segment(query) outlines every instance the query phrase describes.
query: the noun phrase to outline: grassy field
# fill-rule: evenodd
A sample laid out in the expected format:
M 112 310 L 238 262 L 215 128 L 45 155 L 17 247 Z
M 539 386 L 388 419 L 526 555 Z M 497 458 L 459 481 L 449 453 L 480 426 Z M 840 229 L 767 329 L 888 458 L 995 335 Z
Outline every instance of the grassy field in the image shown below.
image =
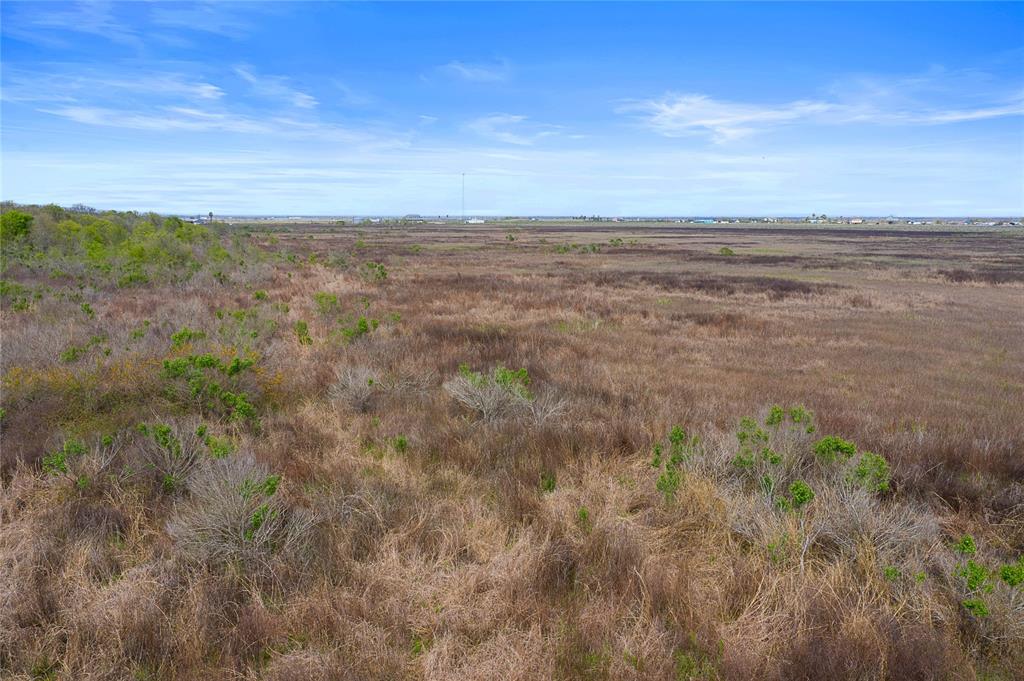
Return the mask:
M 50 208 L 20 208 L 34 218 L 24 229 L 4 215 L 2 306 L 2 475 L 0 485 L 0 677 L 20 679 L 1016 679 L 1024 659 L 1024 232 L 808 227 L 571 224 L 197 227 L 146 214 L 77 214 Z

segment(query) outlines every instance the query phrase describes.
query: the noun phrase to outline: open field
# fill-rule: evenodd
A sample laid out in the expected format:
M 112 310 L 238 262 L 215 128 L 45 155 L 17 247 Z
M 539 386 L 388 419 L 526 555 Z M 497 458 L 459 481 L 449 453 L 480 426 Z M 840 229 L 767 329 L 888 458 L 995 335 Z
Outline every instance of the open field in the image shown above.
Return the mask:
M 139 214 L 84 215 L 32 207 L 31 232 L 4 241 L 0 511 L 0 676 L 21 679 L 1016 679 L 1024 661 L 1024 231 L 637 225 L 538 223 L 491 225 L 199 227 Z

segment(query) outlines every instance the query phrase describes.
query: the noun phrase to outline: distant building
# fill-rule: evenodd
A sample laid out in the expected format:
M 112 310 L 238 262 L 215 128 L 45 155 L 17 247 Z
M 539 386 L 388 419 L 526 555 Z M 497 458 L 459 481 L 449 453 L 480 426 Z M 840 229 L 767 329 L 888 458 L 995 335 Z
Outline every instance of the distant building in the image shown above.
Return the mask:
M 465 224 L 484 224 L 486 220 L 482 219 L 476 218 L 466 219 Z

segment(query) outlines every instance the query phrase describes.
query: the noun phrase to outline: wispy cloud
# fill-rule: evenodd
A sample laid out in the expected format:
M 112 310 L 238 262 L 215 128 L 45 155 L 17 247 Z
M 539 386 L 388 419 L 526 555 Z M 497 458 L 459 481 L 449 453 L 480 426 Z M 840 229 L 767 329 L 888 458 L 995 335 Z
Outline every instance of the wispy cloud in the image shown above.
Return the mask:
M 234 73 L 248 83 L 256 94 L 263 97 L 285 100 L 295 107 L 308 109 L 316 107 L 318 103 L 317 99 L 307 93 L 292 87 L 286 77 L 279 76 L 257 75 L 251 67 L 245 64 L 234 67 Z
M 558 134 L 556 126 L 529 123 L 527 116 L 504 113 L 496 113 L 474 119 L 466 123 L 464 127 L 479 136 L 491 140 L 508 144 L 527 146 L 533 145 L 540 139 Z
M 173 132 L 202 133 L 218 132 L 245 135 L 258 135 L 269 143 L 274 140 L 315 140 L 319 142 L 368 145 L 378 147 L 401 147 L 408 144 L 408 134 L 382 128 L 365 127 L 354 129 L 334 123 L 314 120 L 302 120 L 280 115 L 256 117 L 226 111 L 184 106 L 164 106 L 142 110 L 115 109 L 110 107 L 70 105 L 39 109 L 40 112 L 59 117 L 79 124 L 127 130 L 169 133 Z
M 335 79 L 333 82 L 334 87 L 339 91 L 340 97 L 334 101 L 343 106 L 353 108 L 364 108 L 374 105 L 377 101 L 375 97 L 367 93 L 354 89 L 341 80 Z
M 617 112 L 636 114 L 645 125 L 655 132 L 670 137 L 709 133 L 718 142 L 729 141 L 749 135 L 765 127 L 819 116 L 833 110 L 834 106 L 823 102 L 799 101 L 777 106 L 767 106 L 718 100 L 702 94 L 670 94 L 660 98 L 629 102 L 617 108 Z
M 440 67 L 441 71 L 451 76 L 470 82 L 499 82 L 507 80 L 511 74 L 511 66 L 508 61 L 503 59 L 495 62 L 486 62 L 471 63 L 454 60 Z
M 182 29 L 213 34 L 236 39 L 248 33 L 253 28 L 249 18 L 254 11 L 262 9 L 259 3 L 225 2 L 200 2 L 196 3 L 161 3 L 151 7 L 150 18 L 152 25 L 174 29 Z
M 616 108 L 617 112 L 636 116 L 641 123 L 652 131 L 667 137 L 679 137 L 693 135 L 709 135 L 715 142 L 724 143 L 775 127 L 794 124 L 840 125 L 849 124 L 903 125 L 938 125 L 1011 116 L 1024 115 L 1024 96 L 1018 95 L 1007 100 L 965 108 L 951 108 L 906 101 L 901 108 L 892 107 L 881 97 L 867 97 L 857 100 L 848 98 L 844 101 L 802 100 L 779 104 L 766 104 L 720 100 L 701 93 L 676 94 L 670 93 L 658 98 L 626 101 Z
M 225 96 L 224 91 L 218 86 L 182 73 L 156 71 L 108 73 L 85 70 L 53 70 L 44 72 L 14 69 L 4 69 L 4 90 L 0 95 L 5 101 L 20 102 L 98 100 L 107 97 L 119 97 L 145 95 L 203 101 L 215 101 Z
M 141 50 L 144 43 L 136 28 L 129 23 L 118 18 L 115 13 L 116 4 L 109 2 L 78 2 L 71 5 L 43 9 L 34 3 L 28 3 L 15 9 L 4 17 L 5 26 L 3 32 L 12 37 L 50 47 L 65 47 L 69 45 L 56 32 L 87 34 Z

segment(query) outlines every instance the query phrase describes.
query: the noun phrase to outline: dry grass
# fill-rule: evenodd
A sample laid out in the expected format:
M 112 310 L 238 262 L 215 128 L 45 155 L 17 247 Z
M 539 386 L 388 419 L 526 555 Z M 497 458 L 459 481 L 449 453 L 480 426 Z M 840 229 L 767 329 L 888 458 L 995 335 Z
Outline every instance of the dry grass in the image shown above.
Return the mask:
M 961 572 L 968 561 L 952 545 L 968 533 L 978 544 L 973 560 L 994 570 L 1024 554 L 1024 323 L 1021 310 L 1024 238 L 1009 234 L 640 227 L 632 230 L 531 223 L 506 242 L 504 229 L 447 227 L 309 228 L 256 237 L 267 258 L 229 278 L 83 292 L 97 314 L 87 318 L 70 299 L 46 295 L 25 311 L 3 308 L 0 512 L 0 677 L 20 679 L 1014 679 L 1024 667 L 1024 593 L 992 577 L 983 618 L 961 605 L 975 595 Z M 231 377 L 206 370 L 225 390 L 250 396 L 256 418 L 232 418 L 221 400 L 212 409 L 187 381 L 162 378 L 163 362 L 200 353 L 256 360 Z M 763 421 L 771 404 L 807 406 L 818 431 L 772 430 L 778 464 L 737 470 L 737 423 L 747 415 Z M 821 466 L 812 443 L 830 433 L 885 456 L 892 470 L 889 491 L 869 491 L 851 481 L 851 466 Z M 676 423 L 700 438 L 668 495 L 651 455 Z M 530 396 L 460 374 L 463 363 L 485 374 L 498 366 L 527 369 Z M 798 512 L 781 509 L 775 496 L 806 480 L 816 497 Z M 136 432 L 138 423 L 169 424 L 176 448 Z M 58 354 L 100 333 L 108 339 L 70 363 Z M 44 272 L 15 269 L 4 276 L 30 286 L 44 284 Z M 206 335 L 174 348 L 170 336 L 186 326 Z M 366 260 L 387 265 L 385 281 L 360 276 Z M 338 308 L 319 310 L 313 296 L 322 290 L 338 296 Z M 312 344 L 299 343 L 295 322 L 306 321 Z M 66 450 L 66 470 L 54 470 L 53 453 Z M 765 495 L 763 474 L 773 475 L 775 493 Z M 324 265 L 342 252 L 348 267 Z

